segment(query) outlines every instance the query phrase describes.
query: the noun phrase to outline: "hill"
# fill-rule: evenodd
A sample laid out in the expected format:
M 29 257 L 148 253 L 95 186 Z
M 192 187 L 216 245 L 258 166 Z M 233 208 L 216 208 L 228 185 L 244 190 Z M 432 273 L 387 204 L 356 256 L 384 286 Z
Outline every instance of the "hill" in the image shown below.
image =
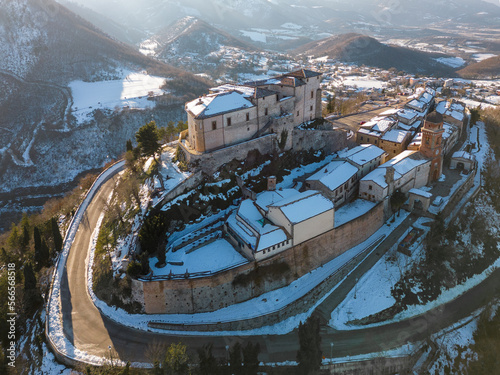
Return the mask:
M 472 79 L 483 78 L 487 79 L 500 77 L 500 56 L 495 56 L 476 63 L 474 63 L 462 69 L 457 72 L 461 77 Z
M 449 75 L 453 73 L 453 69 L 446 65 L 440 63 L 434 59 L 444 56 L 439 54 L 431 54 L 424 52 L 397 46 L 386 45 L 379 42 L 375 39 L 364 35 L 352 33 L 348 33 L 311 42 L 300 47 L 291 52 L 294 54 L 319 57 L 327 56 L 332 59 L 343 62 L 377 67 L 387 69 L 393 67 L 397 69 L 416 74 Z
M 221 47 L 233 47 L 248 51 L 253 51 L 258 49 L 253 45 L 243 41 L 233 36 L 226 32 L 216 28 L 201 20 L 191 16 L 187 16 L 175 22 L 162 30 L 147 41 L 155 46 L 154 52 L 157 57 L 164 60 L 174 59 L 187 53 L 203 57 L 211 53 L 219 51 Z
M 69 0 L 61 0 L 58 2 L 71 11 L 94 25 L 113 38 L 121 42 L 132 45 L 139 45 L 140 42 L 147 38 L 147 33 L 143 30 L 138 29 L 124 25 L 114 21 L 114 20 L 107 16 L 99 13 L 89 8 L 71 1 Z
M 184 71 L 143 55 L 128 45 L 118 42 L 53 0 L 0 0 L 0 114 L 0 192 L 13 192 L 11 201 L 7 196 L 0 204 L 0 211 L 10 209 L 20 212 L 30 208 L 19 200 L 25 193 L 32 198 L 50 197 L 53 192 L 61 194 L 64 188 L 44 190 L 44 186 L 65 186 L 81 173 L 101 166 L 124 151 L 126 139 L 132 139 L 137 128 L 153 118 L 161 124 L 170 120 L 179 120 L 184 118 L 183 106 L 184 101 L 206 91 L 209 86 L 204 80 Z M 100 103 L 102 109 L 97 110 L 85 121 L 77 121 L 74 115 L 74 93 L 70 87 L 82 87 L 86 89 L 79 92 L 79 102 L 92 103 L 92 98 L 104 88 L 103 83 L 92 86 L 92 82 L 115 82 L 113 95 L 119 99 L 124 88 L 120 88 L 121 83 L 130 85 L 136 83 L 125 81 L 129 74 L 140 71 L 144 73 L 136 81 L 140 88 L 150 75 L 166 78 L 164 97 L 159 106 L 154 107 L 155 102 L 142 99 L 151 110 L 122 110 Z M 93 111 L 92 104 L 87 104 L 87 111 Z M 36 207 L 40 206 L 42 199 L 37 199 Z M 157 83 L 161 78 L 149 80 Z

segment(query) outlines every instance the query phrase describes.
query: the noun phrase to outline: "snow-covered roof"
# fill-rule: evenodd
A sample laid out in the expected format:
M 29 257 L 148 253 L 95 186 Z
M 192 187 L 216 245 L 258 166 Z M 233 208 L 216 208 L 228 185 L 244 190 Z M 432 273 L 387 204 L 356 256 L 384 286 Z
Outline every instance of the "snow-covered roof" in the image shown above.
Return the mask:
M 396 143 L 403 143 L 410 133 L 408 131 L 404 130 L 393 129 L 386 133 L 381 139 L 385 141 L 388 141 Z
M 422 142 L 422 134 L 423 133 L 419 132 L 413 138 L 409 145 L 420 146 Z
M 273 227 L 275 228 L 267 233 L 261 234 L 256 251 L 260 251 L 276 245 L 287 240 L 287 236 L 282 229 L 277 227 Z
M 442 102 L 438 103 L 435 110 L 439 113 L 443 115 L 444 115 L 447 110 L 449 106 L 449 103 L 446 101 L 440 101 Z
M 396 156 L 392 159 L 380 166 L 360 180 L 363 181 L 372 181 L 383 188 L 388 186 L 385 179 L 387 168 L 393 167 L 395 171 L 394 176 L 394 181 L 396 181 L 417 167 L 429 162 L 422 157 L 418 151 L 406 150 Z
M 192 113 L 196 118 L 209 117 L 220 114 L 244 109 L 254 107 L 253 103 L 243 94 L 237 91 L 216 93 L 204 96 L 187 103 L 186 106 L 186 110 Z
M 477 160 L 476 159 L 475 155 L 473 155 L 465 151 L 458 151 L 454 153 L 453 152 L 452 158 L 459 158 L 468 160 L 473 161 Z
M 420 101 L 417 99 L 415 99 L 406 104 L 409 106 L 417 108 L 422 109 L 426 106 L 426 103 Z
M 414 110 L 410 109 L 401 109 L 397 111 L 397 116 L 404 119 L 411 120 L 419 116 L 419 113 Z
M 409 190 L 409 193 L 417 195 L 423 197 L 430 198 L 432 197 L 432 193 L 420 189 L 414 188 L 413 188 Z
M 333 209 L 334 207 L 332 202 L 323 196 L 317 191 L 310 190 L 298 194 L 297 196 L 288 198 L 271 206 L 278 207 L 288 219 L 292 223 L 299 223 L 306 220 Z
M 259 251 L 287 240 L 287 235 L 282 229 L 272 224 L 262 216 L 252 200 L 247 199 L 242 202 L 237 210 L 228 218 L 227 223 L 236 234 L 250 247 L 255 251 Z M 248 229 L 249 225 L 253 230 Z
M 333 191 L 335 190 L 347 182 L 354 176 L 358 173 L 358 168 L 347 162 L 343 161 L 333 161 L 313 175 L 307 179 L 308 181 L 315 180 L 320 181 L 324 185 L 330 190 Z
M 353 148 L 349 150 L 338 153 L 338 157 L 347 159 L 360 166 L 370 162 L 386 153 L 385 151 L 378 147 L 374 145 L 367 144 L 363 144 Z
M 258 194 L 256 198 L 256 204 L 264 211 L 268 211 L 268 206 L 272 205 L 281 201 L 284 199 L 297 195 L 299 192 L 294 189 L 281 189 L 283 190 L 265 191 Z
M 390 129 L 395 123 L 395 121 L 389 118 L 385 117 L 377 117 L 361 125 L 359 131 L 362 131 L 364 129 L 374 132 L 383 133 Z

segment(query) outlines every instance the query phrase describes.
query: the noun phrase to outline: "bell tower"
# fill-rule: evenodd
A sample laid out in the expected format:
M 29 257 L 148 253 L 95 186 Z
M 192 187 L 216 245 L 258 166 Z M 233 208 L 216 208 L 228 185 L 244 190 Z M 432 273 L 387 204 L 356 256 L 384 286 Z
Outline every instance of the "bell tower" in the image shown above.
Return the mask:
M 443 125 L 444 120 L 442 115 L 435 111 L 426 116 L 422 129 L 422 142 L 419 150 L 422 155 L 431 161 L 430 173 L 429 178 L 430 183 L 439 179 L 442 173 L 443 156 L 442 153 L 442 137 L 444 132 Z

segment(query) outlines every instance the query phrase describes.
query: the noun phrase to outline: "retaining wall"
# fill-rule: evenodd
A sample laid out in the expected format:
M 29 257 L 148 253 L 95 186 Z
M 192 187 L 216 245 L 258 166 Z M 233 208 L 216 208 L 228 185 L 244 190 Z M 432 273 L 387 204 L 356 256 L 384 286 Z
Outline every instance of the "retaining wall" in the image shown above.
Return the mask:
M 271 258 L 258 262 L 253 262 L 207 277 L 179 280 L 133 281 L 133 294 L 138 302 L 143 303 L 146 313 L 152 314 L 165 313 L 191 313 L 209 312 L 254 298 L 262 294 L 288 285 L 296 279 L 325 264 L 339 255 L 364 241 L 384 224 L 384 206 L 381 202 L 371 210 L 358 218 L 332 230 L 282 252 Z M 277 262 L 286 262 L 291 269 L 280 279 L 268 280 L 264 277 L 257 283 L 252 282 L 248 285 L 233 285 L 233 281 L 239 274 L 247 274 L 255 268 L 273 264 Z

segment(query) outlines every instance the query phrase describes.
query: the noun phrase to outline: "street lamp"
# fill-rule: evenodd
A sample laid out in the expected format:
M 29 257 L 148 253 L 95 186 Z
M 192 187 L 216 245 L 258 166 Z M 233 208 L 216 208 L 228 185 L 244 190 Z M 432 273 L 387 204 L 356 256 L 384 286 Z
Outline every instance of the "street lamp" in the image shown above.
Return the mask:
M 111 347 L 112 349 L 111 345 L 108 345 L 110 360 L 112 368 L 113 366 L 112 356 Z
M 358 281 L 358 277 L 356 277 L 355 291 L 354 295 L 354 299 L 356 299 L 357 285 Z
M 229 349 L 229 345 L 227 345 L 225 346 L 226 352 L 226 358 L 227 366 L 229 366 L 229 352 L 228 354 Z
M 333 362 L 333 347 L 334 345 L 332 341 L 330 344 L 330 362 Z

